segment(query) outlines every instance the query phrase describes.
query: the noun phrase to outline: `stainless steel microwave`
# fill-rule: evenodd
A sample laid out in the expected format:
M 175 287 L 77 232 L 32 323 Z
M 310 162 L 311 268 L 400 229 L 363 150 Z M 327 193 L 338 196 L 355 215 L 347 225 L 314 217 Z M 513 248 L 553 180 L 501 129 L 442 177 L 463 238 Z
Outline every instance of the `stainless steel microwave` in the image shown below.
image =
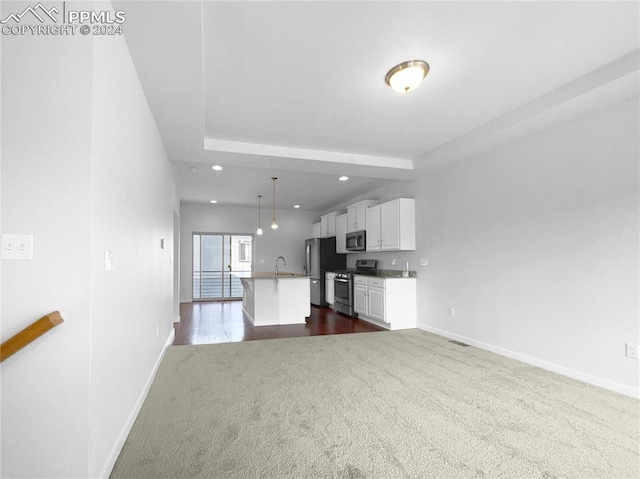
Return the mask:
M 346 249 L 349 251 L 366 251 L 366 231 L 362 230 L 362 231 L 351 232 L 346 234 Z

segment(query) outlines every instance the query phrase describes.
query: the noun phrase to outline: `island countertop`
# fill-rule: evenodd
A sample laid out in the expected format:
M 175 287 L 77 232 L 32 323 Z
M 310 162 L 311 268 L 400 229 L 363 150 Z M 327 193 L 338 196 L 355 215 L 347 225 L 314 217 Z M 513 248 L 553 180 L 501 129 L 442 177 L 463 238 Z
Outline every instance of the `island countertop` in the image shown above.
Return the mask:
M 248 276 L 239 277 L 241 279 L 276 279 L 275 272 L 255 272 Z M 308 277 L 304 274 L 300 273 L 280 272 L 277 277 L 277 279 L 303 278 Z

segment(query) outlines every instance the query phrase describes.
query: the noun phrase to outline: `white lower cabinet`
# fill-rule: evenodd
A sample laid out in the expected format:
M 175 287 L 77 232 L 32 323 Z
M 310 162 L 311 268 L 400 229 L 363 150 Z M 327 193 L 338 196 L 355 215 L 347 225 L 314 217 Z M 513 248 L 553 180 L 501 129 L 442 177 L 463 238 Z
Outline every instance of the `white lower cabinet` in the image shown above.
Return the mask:
M 373 287 L 369 287 L 368 290 L 367 296 L 368 316 L 374 319 L 381 321 L 385 321 L 385 290 L 383 289 Z
M 334 284 L 335 272 L 325 272 L 325 299 L 328 304 L 333 307 L 335 299 L 335 291 Z
M 367 293 L 366 278 L 364 285 L 355 283 L 354 279 L 354 311 L 360 315 L 365 315 L 368 313 L 367 304 Z
M 416 278 L 383 278 L 354 275 L 354 309 L 359 318 L 392 330 L 416 328 L 417 324 Z

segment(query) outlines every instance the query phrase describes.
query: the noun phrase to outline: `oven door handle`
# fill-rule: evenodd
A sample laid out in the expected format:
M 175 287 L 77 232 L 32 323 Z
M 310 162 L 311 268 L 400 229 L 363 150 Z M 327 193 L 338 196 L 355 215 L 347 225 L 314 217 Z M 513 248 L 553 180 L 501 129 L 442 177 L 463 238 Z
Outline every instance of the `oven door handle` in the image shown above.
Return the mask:
M 349 280 L 347 279 L 340 279 L 334 278 L 334 281 L 344 283 L 349 283 Z

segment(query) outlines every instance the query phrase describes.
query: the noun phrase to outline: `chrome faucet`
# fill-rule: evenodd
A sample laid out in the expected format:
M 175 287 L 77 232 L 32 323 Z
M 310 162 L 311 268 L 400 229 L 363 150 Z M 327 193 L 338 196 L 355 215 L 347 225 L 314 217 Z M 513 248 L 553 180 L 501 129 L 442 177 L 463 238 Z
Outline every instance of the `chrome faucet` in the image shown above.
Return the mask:
M 282 256 L 278 256 L 275 263 L 275 275 L 277 279 L 279 272 L 278 268 L 278 264 L 279 260 L 282 260 L 284 266 L 285 265 L 287 264 L 285 258 Z

